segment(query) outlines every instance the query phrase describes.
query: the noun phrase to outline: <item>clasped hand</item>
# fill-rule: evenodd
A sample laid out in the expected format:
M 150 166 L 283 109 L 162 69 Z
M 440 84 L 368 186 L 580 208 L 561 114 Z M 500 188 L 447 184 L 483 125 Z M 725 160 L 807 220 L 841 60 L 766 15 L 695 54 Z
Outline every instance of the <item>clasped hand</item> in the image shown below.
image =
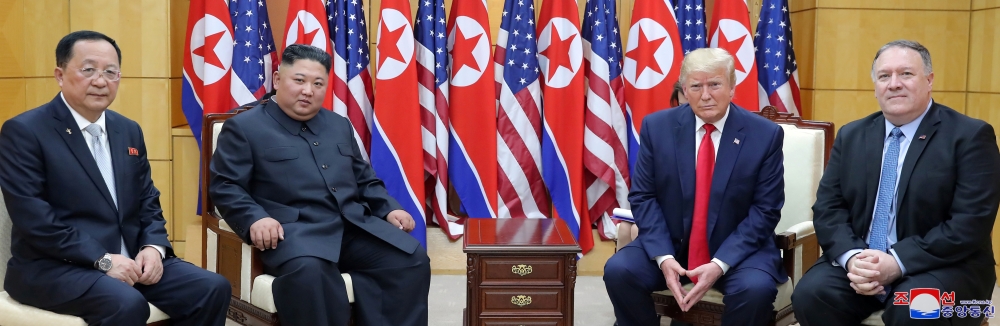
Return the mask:
M 890 284 L 898 279 L 901 275 L 900 267 L 892 255 L 878 250 L 866 249 L 849 259 L 847 263 L 848 277 L 851 282 L 850 286 L 859 294 L 864 295 L 868 295 L 885 294 L 884 285 Z
M 669 290 L 670 290 L 682 311 L 686 312 L 703 298 L 707 292 L 722 275 L 722 270 L 720 266 L 713 262 L 706 263 L 692 270 L 685 270 L 677 263 L 675 259 L 667 259 L 662 262 L 660 266 L 666 281 Z M 680 283 L 680 277 L 685 275 L 699 280 L 690 291 L 686 291 Z

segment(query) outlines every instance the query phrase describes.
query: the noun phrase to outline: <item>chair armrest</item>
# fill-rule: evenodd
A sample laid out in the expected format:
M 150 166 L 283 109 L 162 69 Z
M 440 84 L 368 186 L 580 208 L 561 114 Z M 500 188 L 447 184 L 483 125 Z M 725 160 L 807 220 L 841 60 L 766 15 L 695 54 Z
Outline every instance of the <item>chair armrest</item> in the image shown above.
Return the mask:
M 616 252 L 634 240 L 632 233 L 632 231 L 634 224 L 630 222 L 625 221 L 621 221 L 618 225 L 618 231 L 617 233 L 618 237 L 616 241 Z
M 782 251 L 782 264 L 787 273 L 795 283 L 818 259 L 819 255 L 819 247 L 812 221 L 806 221 L 792 226 L 786 231 L 776 235 L 776 242 L 778 249 Z

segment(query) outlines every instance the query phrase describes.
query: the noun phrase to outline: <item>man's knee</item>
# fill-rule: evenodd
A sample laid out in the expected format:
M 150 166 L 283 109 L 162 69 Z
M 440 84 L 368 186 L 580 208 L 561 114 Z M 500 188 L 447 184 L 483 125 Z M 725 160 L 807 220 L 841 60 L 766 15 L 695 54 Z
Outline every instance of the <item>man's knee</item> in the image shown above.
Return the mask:
M 224 298 L 227 302 L 231 296 L 232 288 L 228 280 L 219 274 L 213 273 L 204 273 L 205 277 L 199 283 L 199 287 L 203 288 L 209 294 L 220 298 Z
M 630 280 L 635 280 L 635 277 L 629 268 L 629 263 L 624 255 L 615 254 L 609 258 L 604 267 L 604 274 L 603 278 L 607 287 L 612 287 L 623 286 Z
M 725 293 L 726 300 L 737 300 L 743 304 L 759 307 L 772 307 L 778 293 L 777 285 L 771 276 L 763 272 L 759 272 L 750 277 L 742 277 L 732 293 Z M 734 289 L 731 287 L 727 286 L 728 289 Z
M 113 325 L 130 325 L 140 323 L 144 323 L 148 318 L 150 314 L 150 309 L 147 301 L 139 291 L 133 290 L 129 291 L 122 291 L 111 297 L 105 303 L 100 305 L 102 312 L 103 318 Z

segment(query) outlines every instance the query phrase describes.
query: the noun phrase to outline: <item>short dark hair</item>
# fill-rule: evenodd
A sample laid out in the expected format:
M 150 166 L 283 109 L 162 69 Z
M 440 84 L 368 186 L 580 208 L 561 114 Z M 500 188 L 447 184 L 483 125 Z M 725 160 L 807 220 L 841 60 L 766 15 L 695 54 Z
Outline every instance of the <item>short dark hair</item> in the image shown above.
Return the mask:
M 118 56 L 118 63 L 121 64 L 122 60 L 122 56 L 121 51 L 115 40 L 104 34 L 99 32 L 86 30 L 82 30 L 73 32 L 63 37 L 58 43 L 56 49 L 56 59 L 57 67 L 63 67 L 63 69 L 73 56 L 73 48 L 77 42 L 86 40 L 91 41 L 97 41 L 104 40 L 111 44 L 114 48 Z
M 872 63 L 871 76 L 873 81 L 876 79 L 875 74 L 875 64 L 877 60 L 883 52 L 891 48 L 897 48 L 910 49 L 916 51 L 921 57 L 924 67 L 924 73 L 930 75 L 933 71 L 931 56 L 928 49 L 918 42 L 904 39 L 892 41 L 884 45 L 878 50 Z
M 297 60 L 306 59 L 315 61 L 323 65 L 327 73 L 329 73 L 331 69 L 331 57 L 323 50 L 310 45 L 298 44 L 292 44 L 285 48 L 282 54 L 281 65 L 293 65 Z

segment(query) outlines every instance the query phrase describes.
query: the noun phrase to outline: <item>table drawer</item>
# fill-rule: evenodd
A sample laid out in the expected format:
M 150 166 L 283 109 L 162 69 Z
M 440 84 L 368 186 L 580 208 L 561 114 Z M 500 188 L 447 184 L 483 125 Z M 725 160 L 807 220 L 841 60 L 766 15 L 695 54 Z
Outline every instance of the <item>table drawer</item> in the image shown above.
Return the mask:
M 485 318 L 480 321 L 480 326 L 564 326 L 565 324 L 563 319 L 559 318 L 538 318 L 534 319 L 518 318 L 513 319 L 509 318 Z
M 505 316 L 514 313 L 520 315 L 545 316 L 562 317 L 564 309 L 565 296 L 563 288 L 534 288 L 530 289 L 506 288 L 480 288 L 481 307 L 482 307 L 480 316 L 487 317 Z
M 535 285 L 562 285 L 564 281 L 565 267 L 565 261 L 559 257 L 505 256 L 501 257 L 482 257 L 482 285 L 523 285 L 527 283 Z

